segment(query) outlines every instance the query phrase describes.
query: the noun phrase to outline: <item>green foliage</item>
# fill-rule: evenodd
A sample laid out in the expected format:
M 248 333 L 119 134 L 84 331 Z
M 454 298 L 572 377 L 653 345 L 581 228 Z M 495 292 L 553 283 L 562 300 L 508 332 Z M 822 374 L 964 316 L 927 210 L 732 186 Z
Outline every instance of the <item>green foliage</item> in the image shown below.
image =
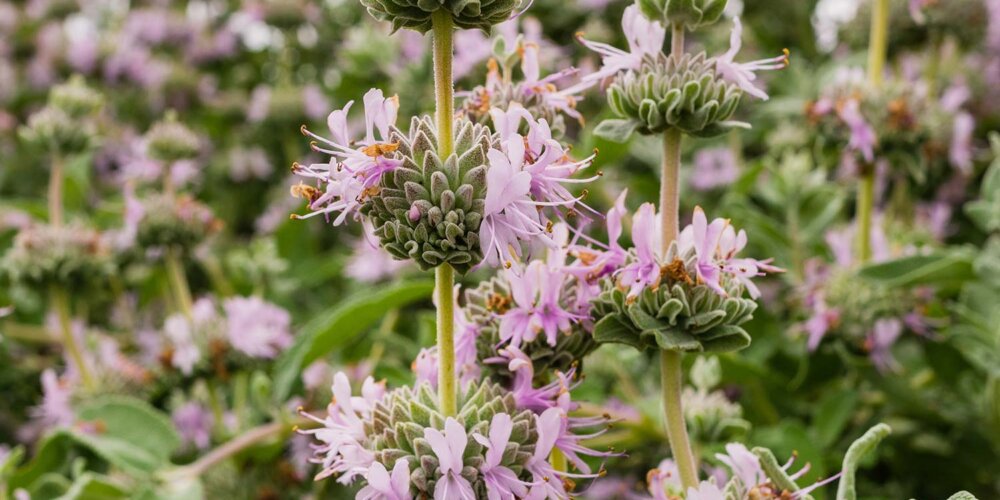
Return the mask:
M 279 359 L 274 367 L 273 388 L 274 399 L 279 403 L 286 400 L 298 380 L 302 370 L 314 361 L 343 347 L 346 343 L 372 326 L 388 311 L 427 298 L 433 290 L 433 282 L 428 281 L 402 282 L 402 283 L 361 293 L 331 308 L 303 327 L 295 338 L 295 342 Z

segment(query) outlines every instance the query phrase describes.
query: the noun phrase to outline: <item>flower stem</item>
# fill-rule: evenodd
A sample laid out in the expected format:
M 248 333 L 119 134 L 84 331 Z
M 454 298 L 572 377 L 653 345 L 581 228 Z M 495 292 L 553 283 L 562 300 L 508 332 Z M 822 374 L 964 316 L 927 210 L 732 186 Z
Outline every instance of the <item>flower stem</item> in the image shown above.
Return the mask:
M 177 251 L 173 248 L 168 248 L 165 253 L 164 260 L 171 288 L 178 307 L 188 321 L 193 321 L 193 304 L 190 290 L 186 276 Z
M 872 216 L 874 201 L 874 168 L 866 168 L 859 181 L 859 186 L 856 209 L 858 222 L 858 258 L 860 263 L 864 264 L 871 258 L 871 250 L 870 239 L 872 223 Z
M 874 6 L 871 20 L 868 53 L 868 78 L 871 85 L 876 88 L 881 87 L 887 52 L 888 27 L 889 15 L 889 0 L 874 0 Z
M 172 472 L 180 477 L 197 477 L 203 474 L 216 465 L 259 442 L 278 436 L 291 428 L 290 424 L 285 422 L 274 422 L 254 428 L 216 448 L 196 461 Z
M 696 487 L 698 482 L 695 461 L 683 416 L 681 395 L 682 383 L 681 352 L 660 350 L 662 400 L 665 426 L 674 459 L 678 466 L 684 488 Z M 681 161 L 681 131 L 676 128 L 669 128 L 664 134 L 661 184 L 660 189 L 660 209 L 662 236 L 662 253 L 664 257 L 678 235 L 679 223 L 679 173 Z M 678 59 L 684 55 L 684 28 L 682 24 L 672 25 L 671 56 Z
M 670 246 L 677 237 L 679 229 L 679 173 L 681 161 L 681 131 L 676 128 L 670 128 L 664 133 L 663 146 L 662 171 L 660 189 L 660 211 L 662 235 L 662 245 L 661 252 L 665 256 Z
M 868 53 L 868 77 L 870 85 L 875 89 L 882 87 L 887 50 L 889 11 L 889 0 L 874 0 L 874 6 L 871 20 Z M 872 216 L 874 201 L 874 169 L 872 165 L 864 165 L 859 184 L 856 213 L 858 220 L 858 259 L 862 264 L 868 261 L 871 255 L 870 240 L 870 230 L 872 223 Z
M 454 299 L 453 295 L 454 281 L 454 269 L 448 264 L 442 264 L 435 269 L 435 289 L 437 308 L 437 343 L 439 363 L 438 372 L 438 391 L 440 410 L 445 417 L 457 414 L 457 398 L 454 339 Z
M 64 162 L 62 158 L 58 153 L 54 153 L 51 158 L 51 162 L 48 192 L 48 201 L 49 221 L 52 226 L 57 227 L 61 227 L 63 222 L 63 194 L 64 172 Z
M 94 389 L 94 381 L 84 358 L 81 347 L 78 343 L 72 331 L 72 323 L 68 296 L 65 289 L 59 286 L 55 286 L 50 290 L 51 304 L 57 315 L 59 321 L 63 347 L 67 352 L 73 361 L 80 376 L 81 382 L 86 389 Z
M 682 379 L 681 352 L 662 350 L 660 354 L 661 382 L 666 431 L 668 436 L 673 456 L 678 468 L 684 488 L 697 487 L 698 481 L 694 456 L 692 452 L 681 405 Z
M 439 9 L 432 14 L 433 44 L 433 63 L 436 107 L 435 111 L 438 145 L 438 155 L 443 161 L 453 153 L 454 147 L 453 127 L 454 111 L 454 96 L 452 64 L 453 60 L 453 21 L 449 12 L 445 9 Z

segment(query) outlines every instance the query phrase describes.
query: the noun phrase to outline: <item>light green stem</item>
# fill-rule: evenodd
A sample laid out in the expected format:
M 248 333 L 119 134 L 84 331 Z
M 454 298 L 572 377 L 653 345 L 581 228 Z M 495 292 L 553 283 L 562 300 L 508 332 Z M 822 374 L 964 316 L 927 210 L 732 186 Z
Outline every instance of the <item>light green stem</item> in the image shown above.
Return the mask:
M 663 146 L 662 171 L 660 189 L 660 211 L 662 235 L 662 245 L 661 252 L 665 256 L 670 246 L 677 236 L 679 229 L 679 173 L 681 161 L 681 131 L 676 128 L 670 128 L 664 133 Z
M 189 321 L 193 321 L 193 304 L 190 290 L 186 276 L 177 250 L 173 248 L 168 248 L 164 256 L 164 260 L 172 292 L 180 310 Z
M 454 299 L 453 295 L 454 279 L 454 270 L 450 265 L 444 264 L 435 268 L 435 290 L 437 306 L 437 343 L 439 363 L 438 370 L 438 393 L 441 413 L 445 416 L 454 416 L 457 412 L 457 395 L 454 338 Z
M 694 456 L 683 416 L 681 395 L 682 391 L 682 378 L 681 353 L 673 351 L 661 350 L 660 357 L 662 400 L 665 427 L 674 459 L 677 464 L 684 488 L 697 487 L 698 479 Z M 662 235 L 662 254 L 665 256 L 670 246 L 677 237 L 679 222 L 679 173 L 681 161 L 681 142 L 682 134 L 679 129 L 671 128 L 666 131 L 663 138 L 663 152 L 660 197 L 660 211 Z M 672 26 L 671 56 L 679 59 L 683 56 L 684 28 L 680 23 Z
M 858 260 L 863 264 L 867 262 L 871 256 L 871 246 L 870 241 L 872 222 L 872 215 L 874 203 L 874 174 L 873 169 L 869 168 L 863 172 L 859 182 L 859 189 L 857 197 L 858 239 Z
M 887 51 L 889 8 L 889 0 L 874 0 L 874 5 L 871 21 L 868 54 L 868 77 L 870 85 L 875 89 L 882 87 Z M 858 258 L 862 264 L 868 261 L 871 255 L 870 240 L 870 233 L 874 200 L 874 169 L 872 165 L 863 165 L 857 198 L 856 215 L 858 219 Z
M 72 323 L 68 296 L 65 290 L 58 286 L 52 288 L 50 295 L 52 306 L 58 317 L 63 348 L 67 351 L 74 363 L 80 376 L 83 386 L 88 389 L 92 389 L 95 387 L 93 378 L 87 365 L 80 346 L 72 331 Z
M 553 448 L 550 457 L 550 463 L 555 471 L 560 472 L 568 472 L 568 465 L 566 455 L 557 448 Z
M 889 10 L 889 0 L 874 0 L 874 4 L 871 21 L 868 54 L 868 75 L 869 81 L 873 87 L 881 87 L 883 80 L 883 75 L 887 53 Z
M 432 16 L 433 40 L 433 59 L 435 94 L 435 111 L 438 145 L 438 155 L 442 161 L 451 155 L 454 150 L 453 124 L 454 116 L 454 96 L 452 64 L 453 60 L 453 21 L 449 12 L 445 9 L 438 9 Z
M 684 488 L 697 487 L 698 483 L 696 464 L 689 439 L 683 414 L 681 397 L 682 391 L 682 376 L 681 353 L 673 351 L 661 350 L 660 355 L 660 362 L 663 405 L 665 420 L 665 426 L 674 459 L 677 465 Z
M 49 221 L 52 226 L 57 227 L 61 227 L 63 223 L 63 194 L 64 172 L 64 162 L 61 156 L 57 153 L 53 153 L 51 157 L 51 164 L 48 191 L 48 201 Z

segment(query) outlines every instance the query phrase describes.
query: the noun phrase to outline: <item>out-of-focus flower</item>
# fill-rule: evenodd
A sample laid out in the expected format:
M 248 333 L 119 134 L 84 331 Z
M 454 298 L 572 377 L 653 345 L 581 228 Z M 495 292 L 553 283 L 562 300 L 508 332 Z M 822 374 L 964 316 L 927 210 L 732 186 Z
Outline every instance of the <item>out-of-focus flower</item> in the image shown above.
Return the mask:
M 375 243 L 377 240 L 372 227 L 368 224 L 363 224 L 364 235 L 352 243 L 352 254 L 344 271 L 347 276 L 361 283 L 374 283 L 395 277 L 413 265 L 408 261 L 398 260 Z
M 876 368 L 881 372 L 886 373 L 896 369 L 897 364 L 891 353 L 891 348 L 902 334 L 903 330 L 903 325 L 898 319 L 892 318 L 885 318 L 877 320 L 866 340 L 866 346 L 869 351 L 869 355 Z
M 228 299 L 222 304 L 226 314 L 228 339 L 231 345 L 238 350 L 252 357 L 265 358 L 273 358 L 292 343 L 290 328 L 290 314 L 281 307 L 265 301 L 259 297 L 234 297 Z
M 975 121 L 971 114 L 962 111 L 955 116 L 949 153 L 949 159 L 953 166 L 966 175 L 972 174 L 973 149 L 973 134 L 975 130 Z
M 694 156 L 694 169 L 690 178 L 691 187 L 699 191 L 706 191 L 727 186 L 738 178 L 739 172 L 736 156 L 731 148 L 725 147 L 701 148 Z
M 757 77 L 756 72 L 764 70 L 775 70 L 787 67 L 789 63 L 789 53 L 787 48 L 781 56 L 744 63 L 738 63 L 734 60 L 742 46 L 742 25 L 738 17 L 733 17 L 733 26 L 730 37 L 730 48 L 724 54 L 713 59 L 718 73 L 727 80 L 736 85 L 746 93 L 763 100 L 768 100 L 768 95 L 753 83 Z
M 843 122 L 847 125 L 850 131 L 850 135 L 848 146 L 852 150 L 861 154 L 867 163 L 871 163 L 874 159 L 874 150 L 877 140 L 874 130 L 861 114 L 859 102 L 855 99 L 851 99 L 844 103 L 838 110 L 838 115 Z
M 43 394 L 42 403 L 31 411 L 33 416 L 45 429 L 60 426 L 71 426 L 75 420 L 75 413 L 72 408 L 71 403 L 72 388 L 67 381 L 60 379 L 53 369 L 45 369 L 42 374 L 41 379 Z
M 163 330 L 166 337 L 170 340 L 172 349 L 170 361 L 172 366 L 186 375 L 190 375 L 195 365 L 201 358 L 201 353 L 194 339 L 190 322 L 182 314 L 175 314 L 166 319 Z
M 172 420 L 182 439 L 186 443 L 194 446 L 199 449 L 206 449 L 211 443 L 211 430 L 213 423 L 213 418 L 211 412 L 199 403 L 194 401 L 190 401 L 175 409 L 172 413 Z

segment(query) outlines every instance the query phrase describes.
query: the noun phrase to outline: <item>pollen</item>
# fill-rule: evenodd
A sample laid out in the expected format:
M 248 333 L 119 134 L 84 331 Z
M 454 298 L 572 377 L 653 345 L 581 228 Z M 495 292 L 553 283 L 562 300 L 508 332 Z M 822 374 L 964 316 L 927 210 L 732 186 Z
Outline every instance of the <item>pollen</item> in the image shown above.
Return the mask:
M 399 147 L 399 142 L 394 143 L 378 143 L 367 146 L 361 149 L 362 152 L 368 156 L 374 158 L 382 156 L 396 151 Z
M 291 186 L 290 193 L 294 198 L 305 199 L 313 201 L 320 196 L 320 191 L 314 187 L 301 183 Z

